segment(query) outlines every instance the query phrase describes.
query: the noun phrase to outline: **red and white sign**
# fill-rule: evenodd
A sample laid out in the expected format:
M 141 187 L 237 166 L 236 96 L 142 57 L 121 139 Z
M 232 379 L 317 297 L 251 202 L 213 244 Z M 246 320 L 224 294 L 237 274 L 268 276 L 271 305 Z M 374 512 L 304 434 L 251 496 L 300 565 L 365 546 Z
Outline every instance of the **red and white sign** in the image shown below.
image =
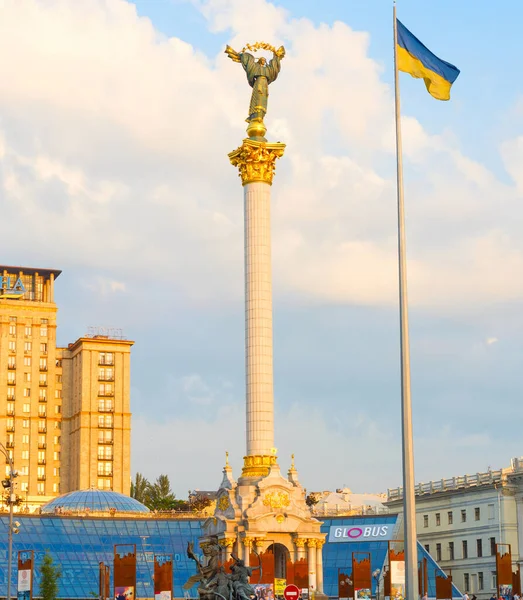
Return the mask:
M 286 586 L 284 592 L 284 596 L 285 600 L 299 600 L 300 594 L 300 590 L 296 585 L 292 584 Z

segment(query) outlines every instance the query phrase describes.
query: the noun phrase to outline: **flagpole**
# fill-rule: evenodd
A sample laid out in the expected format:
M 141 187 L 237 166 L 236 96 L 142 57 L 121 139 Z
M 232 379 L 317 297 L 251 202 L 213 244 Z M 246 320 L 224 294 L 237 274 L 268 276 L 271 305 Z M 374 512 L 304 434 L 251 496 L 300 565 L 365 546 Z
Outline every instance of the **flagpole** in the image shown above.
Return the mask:
M 418 586 L 418 572 L 416 522 L 414 467 L 410 370 L 407 281 L 406 248 L 403 177 L 402 144 L 400 110 L 400 97 L 397 52 L 397 33 L 396 4 L 394 0 L 393 13 L 394 41 L 395 122 L 396 132 L 397 180 L 398 234 L 399 290 L 400 320 L 401 371 L 402 452 L 403 482 L 404 535 L 405 555 L 405 574 L 406 596 L 407 600 L 417 600 L 419 595 Z

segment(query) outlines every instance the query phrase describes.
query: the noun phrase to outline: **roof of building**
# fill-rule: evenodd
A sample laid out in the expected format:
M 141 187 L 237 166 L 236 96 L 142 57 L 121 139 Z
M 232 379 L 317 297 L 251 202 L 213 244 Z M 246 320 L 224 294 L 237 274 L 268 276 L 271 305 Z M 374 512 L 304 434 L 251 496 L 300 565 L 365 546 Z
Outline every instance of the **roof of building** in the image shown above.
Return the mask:
M 9 272 L 22 272 L 25 274 L 33 274 L 37 273 L 41 275 L 49 276 L 53 273 L 55 280 L 62 272 L 61 270 L 41 268 L 28 267 L 18 266 L 12 266 L 0 265 L 0 272 L 6 271 Z
M 147 507 L 135 499 L 116 492 L 93 489 L 85 490 L 73 491 L 53 499 L 42 507 L 41 512 L 44 514 L 61 514 L 85 512 L 99 512 L 108 513 L 114 511 L 119 514 L 124 513 L 146 513 L 150 512 Z

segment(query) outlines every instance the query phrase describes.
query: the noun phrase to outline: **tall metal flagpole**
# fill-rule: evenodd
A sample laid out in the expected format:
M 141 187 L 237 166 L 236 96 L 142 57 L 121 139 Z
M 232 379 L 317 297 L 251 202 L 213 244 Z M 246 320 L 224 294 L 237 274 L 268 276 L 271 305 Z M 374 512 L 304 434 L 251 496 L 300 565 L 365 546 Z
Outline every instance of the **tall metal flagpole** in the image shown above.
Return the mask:
M 405 572 L 406 596 L 407 600 L 417 600 L 419 594 L 418 587 L 417 548 L 414 469 L 411 394 L 410 379 L 410 361 L 408 315 L 406 247 L 403 178 L 402 145 L 400 111 L 400 101 L 397 53 L 397 33 L 396 4 L 394 0 L 393 13 L 394 35 L 394 66 L 397 175 L 398 235 L 399 289 L 400 321 L 402 431 L 403 500 L 404 516 Z

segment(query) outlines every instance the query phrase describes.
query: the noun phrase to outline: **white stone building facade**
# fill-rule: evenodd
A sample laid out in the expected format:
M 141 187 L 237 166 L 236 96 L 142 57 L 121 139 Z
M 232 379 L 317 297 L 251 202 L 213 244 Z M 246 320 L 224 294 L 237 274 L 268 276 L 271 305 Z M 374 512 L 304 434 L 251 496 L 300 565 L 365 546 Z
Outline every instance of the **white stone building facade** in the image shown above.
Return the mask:
M 488 600 L 496 590 L 496 543 L 510 544 L 514 572 L 521 563 L 520 547 L 523 551 L 523 459 L 513 459 L 510 468 L 425 483 L 416 485 L 417 536 L 419 541 L 446 572 L 451 572 L 453 580 L 460 590 L 476 595 L 479 600 Z M 387 506 L 393 512 L 402 512 L 402 488 L 388 490 Z

